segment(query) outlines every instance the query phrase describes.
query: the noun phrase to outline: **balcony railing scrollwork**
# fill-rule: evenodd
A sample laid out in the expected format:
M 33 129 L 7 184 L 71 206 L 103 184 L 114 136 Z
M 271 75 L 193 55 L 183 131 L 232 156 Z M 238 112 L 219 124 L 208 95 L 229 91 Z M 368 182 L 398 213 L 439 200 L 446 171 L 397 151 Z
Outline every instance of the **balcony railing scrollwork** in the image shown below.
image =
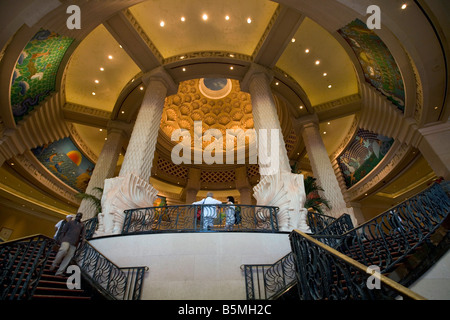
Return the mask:
M 233 231 L 245 231 L 278 232 L 278 223 L 277 219 L 278 207 L 246 205 L 231 205 L 221 204 L 219 205 L 181 205 L 165 206 L 142 208 L 126 210 L 122 234 L 141 232 L 167 232 L 190 231 L 218 231 L 222 230 Z M 213 224 L 211 228 L 204 229 L 205 212 L 214 212 Z M 237 210 L 239 218 L 233 223 L 227 223 L 227 211 L 234 215 Z

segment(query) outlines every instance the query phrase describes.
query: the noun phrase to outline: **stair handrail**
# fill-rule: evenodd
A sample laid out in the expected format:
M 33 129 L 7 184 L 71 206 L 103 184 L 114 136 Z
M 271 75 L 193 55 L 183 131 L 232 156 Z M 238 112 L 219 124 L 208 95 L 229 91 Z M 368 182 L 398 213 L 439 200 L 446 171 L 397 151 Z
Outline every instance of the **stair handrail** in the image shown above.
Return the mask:
M 385 276 L 375 269 L 366 266 L 331 247 L 298 230 L 293 230 L 290 235 L 291 245 L 295 263 L 299 294 L 302 300 L 344 299 L 359 300 L 390 299 L 401 297 L 405 299 L 420 300 L 425 300 L 425 298 Z
M 51 252 L 51 248 L 57 242 L 53 239 L 41 234 L 37 234 L 17 239 L 0 243 L 0 254 L 5 256 L 0 262 L 0 269 L 2 272 L 0 275 L 0 300 L 24 300 L 31 299 L 43 272 L 43 269 Z M 16 248 L 15 254 L 11 255 L 11 248 Z M 12 267 L 18 258 L 19 260 L 15 268 Z M 24 270 L 28 270 L 27 274 Z M 23 272 L 20 272 L 21 268 Z
M 113 300 L 138 300 L 141 298 L 144 273 L 150 269 L 146 266 L 128 267 L 119 267 L 96 249 L 88 240 L 84 240 L 79 246 L 75 255 L 74 260 L 90 283 L 94 286 L 107 298 Z
M 366 265 L 378 265 L 381 269 L 383 273 L 390 272 L 395 266 L 399 262 L 407 256 L 413 250 L 422 244 L 443 222 L 447 217 L 450 211 L 450 200 L 447 194 L 439 183 L 435 183 L 426 189 L 412 197 L 392 207 L 379 215 L 343 234 L 344 240 L 335 248 Z M 403 254 L 395 258 L 391 255 L 394 250 Z M 373 251 L 373 255 L 368 253 Z

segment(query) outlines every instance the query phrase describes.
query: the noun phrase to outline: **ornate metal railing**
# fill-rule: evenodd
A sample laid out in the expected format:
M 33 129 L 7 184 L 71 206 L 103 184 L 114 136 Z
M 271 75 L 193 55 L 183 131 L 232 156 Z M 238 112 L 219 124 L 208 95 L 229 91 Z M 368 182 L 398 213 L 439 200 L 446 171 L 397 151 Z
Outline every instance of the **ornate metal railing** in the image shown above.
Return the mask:
M 424 298 L 390 279 L 382 275 L 375 269 L 369 268 L 315 239 L 299 231 L 295 230 L 290 234 L 291 245 L 297 273 L 298 288 L 300 299 L 305 300 L 358 300 L 395 299 L 400 296 L 404 299 L 424 299 Z
M 102 292 L 104 296 L 110 299 L 125 300 L 139 300 L 141 297 L 142 285 L 144 277 L 144 273 L 148 270 L 148 267 L 119 267 L 112 262 L 95 249 L 88 241 L 84 241 L 78 249 L 74 258 L 75 261 L 83 273 L 88 279 L 92 285 Z
M 49 256 L 52 248 L 55 243 L 54 239 L 41 235 L 34 235 L 28 237 L 6 242 L 0 244 L 0 300 L 27 300 L 31 298 L 35 290 Z
M 98 224 L 98 219 L 97 217 L 93 217 L 93 218 L 83 221 L 85 228 L 85 239 L 91 239 L 93 236 L 97 228 Z
M 450 210 L 450 199 L 440 184 L 433 184 L 432 186 L 413 197 L 397 205 L 389 210 L 354 229 L 344 234 L 339 246 L 336 249 L 354 259 L 365 265 L 375 265 L 379 266 L 383 273 L 392 270 L 396 264 L 408 255 L 413 250 L 427 240 L 442 223 L 448 215 Z
M 166 232 L 183 231 L 228 230 L 274 232 L 278 232 L 278 220 L 277 222 L 278 207 L 246 205 L 183 205 L 152 207 L 126 210 L 122 234 L 140 232 Z M 238 217 L 233 224 L 227 223 L 227 211 L 231 210 L 231 214 L 233 214 L 232 207 L 235 207 L 234 212 L 238 211 Z M 205 217 L 211 211 L 215 216 L 211 228 L 205 229 Z
M 244 272 L 246 284 L 246 295 L 248 300 L 272 300 L 276 299 L 286 291 L 296 284 L 296 275 L 294 262 L 292 252 L 291 252 L 273 264 L 242 265 L 241 268 Z

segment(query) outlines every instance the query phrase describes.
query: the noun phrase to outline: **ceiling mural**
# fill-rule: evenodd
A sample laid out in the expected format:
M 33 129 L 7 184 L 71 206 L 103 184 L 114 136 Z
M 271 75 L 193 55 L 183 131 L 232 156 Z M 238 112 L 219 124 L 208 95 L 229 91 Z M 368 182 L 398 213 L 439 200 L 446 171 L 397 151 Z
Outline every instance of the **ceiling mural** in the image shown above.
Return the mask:
M 394 139 L 368 131 L 369 130 L 359 129 L 353 139 L 349 144 L 341 155 L 337 159 L 339 166 L 344 178 L 347 188 L 349 188 L 365 177 L 368 173 L 374 169 L 387 153 L 391 147 L 394 141 Z
M 84 156 L 69 138 L 64 138 L 55 142 L 38 147 L 31 150 L 36 157 L 48 170 L 62 181 L 79 192 L 85 192 L 95 165 Z
M 16 123 L 21 120 L 51 93 L 55 89 L 56 77 L 60 63 L 66 51 L 72 42 L 73 39 L 50 32 L 51 31 L 41 29 L 28 43 L 20 54 L 13 73 L 10 97 L 13 114 Z
M 405 101 L 405 93 L 403 81 L 399 68 L 394 58 L 385 44 L 376 34 L 373 30 L 368 29 L 366 25 L 361 20 L 357 19 L 338 31 L 348 43 L 356 55 L 364 73 L 365 80 L 373 86 L 391 101 L 399 110 L 404 111 Z

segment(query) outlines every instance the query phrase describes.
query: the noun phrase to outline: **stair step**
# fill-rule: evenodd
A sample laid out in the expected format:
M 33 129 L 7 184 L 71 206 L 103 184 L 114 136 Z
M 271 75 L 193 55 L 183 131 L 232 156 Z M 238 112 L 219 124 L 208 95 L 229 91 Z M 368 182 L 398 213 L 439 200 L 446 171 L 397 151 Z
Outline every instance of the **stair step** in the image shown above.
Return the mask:
M 87 296 L 72 296 L 54 295 L 36 294 L 34 295 L 33 296 L 33 300 L 36 299 L 40 299 L 38 300 L 45 299 L 56 299 L 75 300 L 91 300 L 91 298 Z

